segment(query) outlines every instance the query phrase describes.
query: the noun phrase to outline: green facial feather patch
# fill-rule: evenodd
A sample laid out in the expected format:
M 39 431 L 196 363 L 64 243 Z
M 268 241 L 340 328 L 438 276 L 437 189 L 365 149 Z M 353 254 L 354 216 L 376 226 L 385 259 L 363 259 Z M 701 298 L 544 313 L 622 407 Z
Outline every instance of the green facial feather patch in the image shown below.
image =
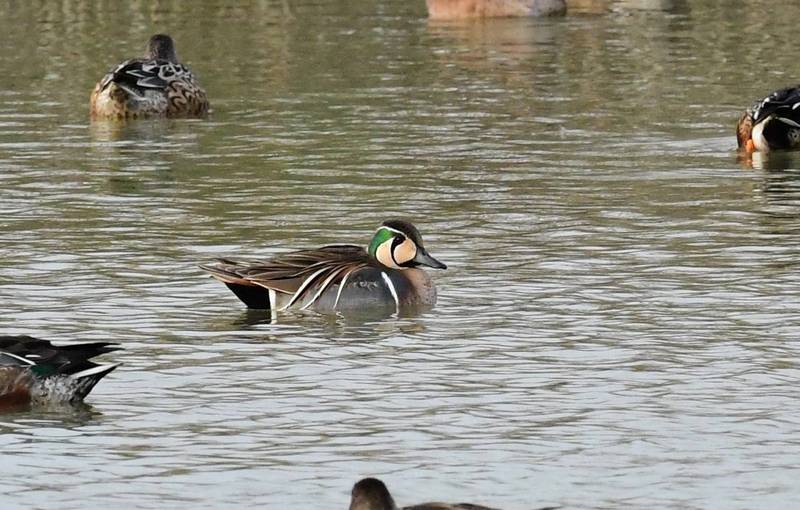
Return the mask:
M 392 239 L 396 233 L 384 227 L 380 227 L 376 232 L 372 239 L 368 248 L 368 252 L 372 257 L 376 257 L 376 252 L 379 246 L 388 240 Z

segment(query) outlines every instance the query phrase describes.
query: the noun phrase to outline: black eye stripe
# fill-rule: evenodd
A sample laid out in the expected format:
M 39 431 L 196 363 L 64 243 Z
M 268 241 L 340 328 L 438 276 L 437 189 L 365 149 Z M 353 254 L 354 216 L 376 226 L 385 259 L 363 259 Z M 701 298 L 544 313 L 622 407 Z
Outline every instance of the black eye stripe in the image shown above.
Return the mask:
M 394 254 L 397 247 L 398 247 L 407 239 L 403 236 L 398 234 L 393 238 L 390 253 L 391 258 L 395 265 L 402 266 L 396 259 Z

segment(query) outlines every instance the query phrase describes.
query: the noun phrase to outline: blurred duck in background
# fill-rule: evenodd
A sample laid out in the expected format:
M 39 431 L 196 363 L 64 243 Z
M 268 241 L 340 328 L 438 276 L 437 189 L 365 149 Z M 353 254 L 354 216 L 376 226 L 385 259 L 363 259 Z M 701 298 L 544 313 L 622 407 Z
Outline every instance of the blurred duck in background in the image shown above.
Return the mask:
M 539 16 L 563 15 L 567 8 L 565 0 L 426 0 L 430 20 L 449 20 L 477 18 Z

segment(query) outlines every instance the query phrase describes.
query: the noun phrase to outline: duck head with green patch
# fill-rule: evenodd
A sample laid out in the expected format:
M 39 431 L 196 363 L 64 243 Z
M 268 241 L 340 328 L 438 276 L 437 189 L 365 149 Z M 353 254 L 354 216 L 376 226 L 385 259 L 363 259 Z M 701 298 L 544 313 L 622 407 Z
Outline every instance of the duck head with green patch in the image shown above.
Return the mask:
M 423 245 L 422 238 L 418 231 L 411 223 L 400 220 L 387 220 L 377 230 L 368 248 L 369 255 L 386 267 L 397 269 L 405 269 L 423 266 L 439 269 L 444 269 L 448 267 L 428 254 Z

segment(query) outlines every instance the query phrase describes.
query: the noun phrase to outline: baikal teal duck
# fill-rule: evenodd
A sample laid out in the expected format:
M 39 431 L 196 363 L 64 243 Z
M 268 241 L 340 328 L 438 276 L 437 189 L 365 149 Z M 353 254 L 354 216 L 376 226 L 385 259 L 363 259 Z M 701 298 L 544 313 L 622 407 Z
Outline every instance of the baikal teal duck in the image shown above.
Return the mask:
M 172 37 L 165 34 L 156 34 L 150 38 L 144 57 L 127 60 L 115 67 L 97 83 L 90 97 L 90 114 L 93 119 L 128 119 L 151 118 L 202 117 L 208 113 L 209 105 L 206 93 L 200 86 L 195 76 L 189 68 L 179 62 Z
M 332 245 L 310 250 L 295 251 L 262 261 L 246 261 L 219 259 L 216 264 L 199 266 L 225 285 L 249 308 L 279 311 L 290 309 L 310 309 L 324 313 L 373 309 L 389 309 L 398 313 L 404 310 L 434 305 L 436 298 L 436 290 L 432 279 L 420 266 L 425 266 L 438 269 L 447 269 L 445 265 L 428 254 L 418 231 L 410 222 L 399 220 L 387 220 L 377 229 L 367 249 L 353 245 Z
M 120 349 L 115 344 L 104 342 L 92 342 L 55 345 L 48 341 L 25 336 L 0 336 L 0 409 L 5 409 L 29 405 L 77 404 L 81 402 L 101 379 L 115 369 L 120 364 L 97 364 L 90 360 L 96 356 Z

